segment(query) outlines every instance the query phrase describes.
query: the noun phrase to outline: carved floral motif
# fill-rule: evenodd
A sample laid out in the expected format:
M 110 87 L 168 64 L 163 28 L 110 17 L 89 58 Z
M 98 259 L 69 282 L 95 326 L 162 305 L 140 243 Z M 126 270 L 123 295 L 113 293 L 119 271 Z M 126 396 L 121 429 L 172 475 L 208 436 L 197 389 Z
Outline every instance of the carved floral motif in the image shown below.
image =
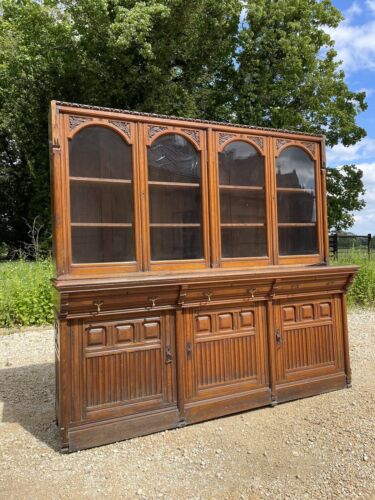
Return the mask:
M 262 150 L 263 150 L 264 144 L 264 139 L 262 137 L 256 136 L 249 136 L 249 139 L 253 142 Z
M 226 142 L 232 138 L 235 137 L 235 134 L 223 133 L 219 133 L 219 145 L 221 146 Z
M 69 129 L 72 130 L 83 123 L 93 120 L 90 118 L 80 116 L 70 115 L 69 118 Z
M 276 142 L 276 150 L 278 151 L 285 145 L 291 142 L 291 140 L 285 139 L 277 139 Z
M 195 143 L 199 146 L 200 146 L 200 134 L 198 130 L 188 129 L 182 129 L 183 132 L 190 136 Z
M 130 139 L 131 139 L 131 132 L 130 125 L 128 122 L 118 121 L 114 121 L 110 120 L 109 123 L 110 123 L 119 129 Z
M 148 127 L 148 139 L 150 140 L 157 134 L 165 130 L 169 127 L 165 127 L 157 125 L 151 125 L 149 126 Z
M 301 142 L 301 144 L 303 144 L 315 157 L 315 143 L 311 142 Z

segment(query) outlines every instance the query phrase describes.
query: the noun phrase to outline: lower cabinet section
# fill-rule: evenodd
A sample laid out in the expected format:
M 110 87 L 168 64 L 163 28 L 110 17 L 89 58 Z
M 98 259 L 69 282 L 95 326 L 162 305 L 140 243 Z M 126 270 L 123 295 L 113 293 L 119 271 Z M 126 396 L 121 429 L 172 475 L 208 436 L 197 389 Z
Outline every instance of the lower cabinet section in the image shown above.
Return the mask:
M 216 417 L 337 389 L 350 384 L 350 372 L 346 326 L 345 295 L 338 293 L 263 300 L 251 298 L 239 301 L 205 302 L 177 307 L 156 307 L 140 310 L 100 314 L 80 318 L 60 319 L 56 336 L 57 414 L 64 448 L 73 451 L 172 428 Z

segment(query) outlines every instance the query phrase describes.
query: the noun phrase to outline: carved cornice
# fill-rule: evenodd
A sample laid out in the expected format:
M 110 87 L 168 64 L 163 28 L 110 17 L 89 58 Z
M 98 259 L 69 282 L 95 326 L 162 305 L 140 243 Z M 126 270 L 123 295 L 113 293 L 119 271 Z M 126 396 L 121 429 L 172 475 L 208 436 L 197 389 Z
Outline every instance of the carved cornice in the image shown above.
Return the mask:
M 110 123 L 119 129 L 127 136 L 130 141 L 131 138 L 131 132 L 130 123 L 128 122 L 120 121 L 116 121 L 110 120 L 109 123 Z
M 72 115 L 70 115 L 69 118 L 69 127 L 70 131 L 74 129 L 85 122 L 92 121 L 92 118 L 80 116 Z

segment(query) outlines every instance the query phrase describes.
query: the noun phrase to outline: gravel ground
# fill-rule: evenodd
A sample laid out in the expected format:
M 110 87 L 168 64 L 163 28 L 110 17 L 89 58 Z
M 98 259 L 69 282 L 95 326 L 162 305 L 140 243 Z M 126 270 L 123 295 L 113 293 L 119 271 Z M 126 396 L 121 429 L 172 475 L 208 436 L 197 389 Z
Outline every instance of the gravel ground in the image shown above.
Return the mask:
M 68 455 L 59 454 L 57 432 L 54 422 L 54 388 L 53 335 L 51 329 L 0 335 L 0 498 L 65 498 L 204 499 L 301 499 L 362 498 L 375 499 L 375 311 L 353 311 L 349 316 L 353 378 L 353 388 L 211 421 L 177 430 L 169 431 Z

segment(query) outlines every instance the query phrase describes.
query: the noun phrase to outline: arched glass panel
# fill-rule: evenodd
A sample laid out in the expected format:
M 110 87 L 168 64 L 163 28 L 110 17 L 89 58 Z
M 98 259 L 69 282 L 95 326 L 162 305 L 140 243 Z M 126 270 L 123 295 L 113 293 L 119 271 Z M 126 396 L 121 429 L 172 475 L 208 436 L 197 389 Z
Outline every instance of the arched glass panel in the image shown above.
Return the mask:
M 263 256 L 267 255 L 266 226 L 264 166 L 264 160 L 254 147 L 244 141 L 235 141 L 226 146 L 219 156 L 219 182 L 220 204 L 221 242 L 222 258 L 246 258 Z
M 72 263 L 126 262 L 135 260 L 133 194 L 132 149 L 117 133 L 107 128 L 98 126 L 91 126 L 82 130 L 69 142 L 71 228 L 72 250 Z
M 316 217 L 315 174 L 315 164 L 308 154 L 300 148 L 295 146 L 284 149 L 277 159 L 276 166 L 277 199 L 278 215 L 279 255 L 298 255 L 313 254 L 318 252 Z
M 151 260 L 157 261 L 164 260 L 182 260 L 203 258 L 202 215 L 200 154 L 188 140 L 177 134 L 169 134 L 160 137 L 148 149 L 149 212 L 150 222 Z

